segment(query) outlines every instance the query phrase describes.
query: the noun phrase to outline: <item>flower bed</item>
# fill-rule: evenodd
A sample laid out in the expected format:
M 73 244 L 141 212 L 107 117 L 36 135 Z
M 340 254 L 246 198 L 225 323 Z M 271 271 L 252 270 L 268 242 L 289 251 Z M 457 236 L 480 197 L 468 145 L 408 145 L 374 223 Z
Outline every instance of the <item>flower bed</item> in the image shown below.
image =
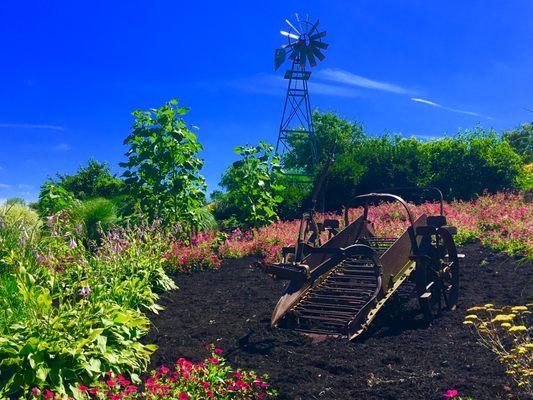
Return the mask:
M 533 258 L 533 205 L 525 202 L 519 194 L 499 193 L 494 195 L 485 195 L 471 202 L 456 201 L 444 204 L 444 213 L 447 217 L 448 223 L 458 228 L 456 240 L 461 245 L 479 238 L 485 246 L 529 259 Z M 249 232 L 234 231 L 219 249 L 220 257 L 237 258 L 248 256 L 261 256 L 272 262 L 278 258 L 283 246 L 293 245 L 298 234 L 299 220 L 276 222 Z M 373 221 L 378 235 L 392 237 L 400 235 L 407 227 L 405 212 L 398 203 L 383 203 L 375 207 L 370 207 L 369 219 Z M 409 204 L 415 218 L 423 214 L 438 215 L 440 206 L 436 203 L 424 203 L 419 205 Z M 351 221 L 361 214 L 361 209 L 351 209 L 349 213 Z
M 235 370 L 228 365 L 222 355 L 223 351 L 212 345 L 208 347 L 212 353 L 204 361 L 197 363 L 193 363 L 183 358 L 178 359 L 172 369 L 164 365 L 151 372 L 141 385 L 136 385 L 129 379 L 120 374 L 109 371 L 95 384 L 90 386 L 79 385 L 72 390 L 77 399 L 124 400 L 151 399 L 167 399 L 190 400 L 197 399 L 236 400 L 240 399 L 253 400 L 267 399 L 275 396 L 277 392 L 269 387 L 267 375 L 259 376 L 253 371 Z M 30 399 L 35 400 L 60 398 L 51 390 L 33 387 L 28 394 Z

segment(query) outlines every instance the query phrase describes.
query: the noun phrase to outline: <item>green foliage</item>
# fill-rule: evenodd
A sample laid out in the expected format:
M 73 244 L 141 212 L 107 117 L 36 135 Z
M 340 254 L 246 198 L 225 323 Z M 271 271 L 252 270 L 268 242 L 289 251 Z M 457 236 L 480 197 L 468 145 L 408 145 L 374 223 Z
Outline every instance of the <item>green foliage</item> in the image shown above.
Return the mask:
M 3 285 L 0 296 L 0 395 L 16 395 L 34 386 L 51 387 L 61 395 L 73 392 L 74 385 L 92 383 L 109 370 L 138 374 L 144 370 L 155 347 L 139 343 L 149 328 L 149 321 L 142 313 L 147 311 L 156 312 L 161 309 L 156 303 L 158 296 L 155 290 L 168 290 L 176 287 L 163 270 L 169 240 L 159 225 L 115 230 L 103 236 L 101 246 L 97 252 L 89 252 L 81 244 L 81 237 L 71 229 L 72 223 L 67 210 L 49 217 L 49 228 L 40 240 L 31 246 L 32 251 L 25 251 L 20 247 L 13 250 L 11 267 L 0 270 L 0 281 Z
M 199 231 L 206 232 L 214 231 L 217 229 L 218 225 L 214 215 L 208 207 L 209 206 L 205 206 L 200 208 L 195 212 L 197 219 L 197 227 Z
M 519 128 L 504 132 L 503 137 L 509 144 L 516 153 L 521 156 L 526 164 L 533 163 L 533 123 L 526 123 Z
M 520 189 L 527 192 L 528 191 L 532 191 L 533 189 L 533 163 L 525 164 L 522 170 L 519 174 L 517 178 L 517 184 Z
M 82 200 L 98 197 L 111 198 L 121 194 L 123 190 L 123 182 L 111 173 L 109 165 L 105 162 L 101 163 L 95 160 L 90 159 L 86 166 L 80 166 L 76 173 L 72 175 L 66 174 L 58 174 L 57 179 L 50 181 L 62 187 L 66 190 L 72 193 L 75 198 Z
M 420 183 L 439 187 L 444 193 L 447 198 L 471 199 L 485 190 L 493 193 L 506 188 L 510 189 L 517 188 L 516 179 L 522 168 L 522 160 L 512 149 L 507 141 L 503 141 L 494 131 L 485 131 L 479 128 L 473 131 L 459 134 L 455 137 L 439 139 L 425 143 L 422 149 L 422 171 Z
M 21 389 L 52 384 L 59 393 L 64 393 L 75 384 L 92 382 L 106 370 L 140 372 L 147 366 L 150 354 L 156 349 L 153 345 L 142 345 L 139 340 L 149 328 L 149 320 L 141 314 L 132 310 L 123 308 L 115 304 L 101 303 L 80 303 L 75 307 L 54 309 L 51 294 L 45 290 L 30 294 L 36 303 L 34 316 L 25 323 L 11 325 L 9 332 L 0 338 L 0 393 L 9 394 L 20 393 Z
M 105 231 L 117 222 L 116 209 L 112 201 L 102 198 L 94 198 L 74 203 L 70 211 L 73 223 L 79 224 L 84 228 L 86 236 L 90 241 L 99 242 L 100 238 L 100 232 Z
M 318 164 L 323 165 L 328 158 L 335 144 L 337 154 L 341 154 L 349 151 L 354 144 L 364 139 L 364 135 L 362 126 L 347 120 L 334 113 L 321 113 L 315 110 L 312 115 L 317 145 Z M 308 173 L 314 173 L 310 160 L 311 148 L 306 135 L 295 133 L 286 141 L 294 150 L 285 154 L 282 161 L 284 168 L 291 170 L 291 169 L 302 170 Z
M 37 213 L 26 206 L 19 203 L 8 204 L 0 205 L 0 274 L 2 274 L 2 266 L 9 266 L 18 253 L 23 251 L 27 252 L 31 250 L 30 247 L 39 236 L 42 223 Z
M 388 135 L 377 137 L 365 135 L 360 126 L 345 120 L 334 114 L 314 112 L 313 117 L 316 129 L 320 163 L 323 163 L 336 142 L 335 160 L 325 184 L 327 210 L 336 209 L 348 203 L 355 195 L 372 191 L 415 186 L 435 186 L 442 189 L 447 198 L 472 199 L 485 190 L 493 193 L 505 189 L 527 188 L 531 186 L 531 174 L 523 166 L 523 160 L 530 150 L 530 143 L 525 138 L 531 139 L 530 126 L 526 125 L 517 133 L 506 133 L 503 137 L 491 130 L 477 128 L 457 135 L 424 142 L 414 139 Z M 296 136 L 289 140 L 294 149 L 283 157 L 284 166 L 291 169 L 310 171 L 308 161 L 310 150 L 308 142 Z M 280 209 L 283 218 L 294 218 L 294 207 L 284 207 Z M 297 204 L 303 201 L 293 201 L 294 194 L 287 190 L 293 190 L 289 184 L 282 196 L 292 200 L 288 203 Z M 522 153 L 520 157 L 513 148 Z
M 279 195 L 283 187 L 276 183 L 276 176 L 279 171 L 279 160 L 273 156 L 273 147 L 263 141 L 256 147 L 247 145 L 235 148 L 235 152 L 241 156 L 241 160 L 234 162 L 223 175 L 220 185 L 227 190 L 222 197 L 223 206 L 231 209 L 233 215 L 236 220 L 248 226 L 255 227 L 262 226 L 278 219 L 276 207 L 283 200 Z
M 129 146 L 127 161 L 119 164 L 126 169 L 123 175 L 131 193 L 138 199 L 141 209 L 152 217 L 162 217 L 166 224 L 179 223 L 187 230 L 194 229 L 198 222 L 196 211 L 205 203 L 205 181 L 199 172 L 204 163 L 197 155 L 202 148 L 195 134 L 189 130 L 182 116 L 188 112 L 187 108 L 177 107 L 177 100 L 173 100 L 159 108 L 146 111 L 133 111 L 135 119 L 131 134 L 126 138 L 124 143 Z
M 62 186 L 54 182 L 47 182 L 40 188 L 39 199 L 37 204 L 37 208 L 41 216 L 45 217 L 56 213 L 72 205 L 75 199 L 72 193 L 68 191 Z
M 309 204 L 313 184 L 307 176 L 297 175 L 291 175 L 277 174 L 275 178 L 276 184 L 282 187 L 278 195 L 284 200 L 277 205 L 276 209 L 279 215 L 286 219 L 300 218 L 303 207 Z

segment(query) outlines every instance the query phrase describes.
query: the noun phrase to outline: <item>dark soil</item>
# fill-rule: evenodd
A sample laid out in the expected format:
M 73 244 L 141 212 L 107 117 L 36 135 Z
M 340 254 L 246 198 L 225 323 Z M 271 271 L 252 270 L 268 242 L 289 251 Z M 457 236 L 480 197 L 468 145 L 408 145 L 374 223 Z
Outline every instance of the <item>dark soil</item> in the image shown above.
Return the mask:
M 181 356 L 197 361 L 205 357 L 204 344 L 214 343 L 225 350 L 226 357 L 234 366 L 269 374 L 272 385 L 279 390 L 281 399 L 442 399 L 443 391 L 453 388 L 478 400 L 506 398 L 505 386 L 510 384 L 508 377 L 492 353 L 477 344 L 473 335 L 462 323 L 466 308 L 487 303 L 516 305 L 525 303 L 531 296 L 531 265 L 520 264 L 514 259 L 471 243 L 460 250 L 467 255 L 461 266 L 461 296 L 459 308 L 453 312 L 446 312 L 428 325 L 419 319 L 411 302 L 398 307 L 398 302 L 383 309 L 379 318 L 365 337 L 356 341 L 332 340 L 314 343 L 306 337 L 290 331 L 270 327 L 270 316 L 285 283 L 272 280 L 260 272 L 248 268 L 249 260 L 227 260 L 219 271 L 180 275 L 174 278 L 180 289 L 163 295 L 161 301 L 167 309 L 151 319 L 155 325 L 146 341 L 159 345 L 159 349 L 152 358 L 153 365 L 172 363 Z

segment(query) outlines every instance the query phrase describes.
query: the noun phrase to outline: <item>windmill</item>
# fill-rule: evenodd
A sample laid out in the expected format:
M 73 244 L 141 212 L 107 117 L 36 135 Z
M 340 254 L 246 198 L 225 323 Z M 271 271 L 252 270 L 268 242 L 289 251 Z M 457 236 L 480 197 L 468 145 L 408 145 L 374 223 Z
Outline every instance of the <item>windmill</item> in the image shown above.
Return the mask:
M 295 25 L 287 19 L 285 21 L 288 26 L 287 30 L 280 30 L 281 35 L 288 41 L 275 51 L 274 64 L 276 71 L 288 59 L 291 63 L 291 68 L 285 72 L 284 78 L 288 80 L 288 85 L 276 147 L 276 151 L 282 154 L 291 149 L 291 139 L 306 140 L 310 143 L 311 153 L 307 163 L 307 167 L 314 167 L 318 161 L 317 149 L 308 90 L 308 81 L 312 72 L 307 70 L 307 66 L 316 67 L 317 61 L 322 61 L 325 57 L 322 51 L 328 49 L 328 44 L 322 41 L 327 32 L 318 29 L 319 20 L 313 23 L 309 21 L 309 15 L 303 20 L 295 13 L 296 21 Z

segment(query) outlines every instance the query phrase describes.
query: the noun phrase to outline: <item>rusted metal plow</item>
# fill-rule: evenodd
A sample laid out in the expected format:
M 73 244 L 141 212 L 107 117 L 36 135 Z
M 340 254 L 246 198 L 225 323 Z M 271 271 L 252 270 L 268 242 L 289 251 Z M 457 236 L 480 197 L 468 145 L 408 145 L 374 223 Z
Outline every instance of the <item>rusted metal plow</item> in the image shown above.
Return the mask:
M 315 220 L 314 210 L 304 213 L 301 220 L 299 236 L 295 246 L 283 248 L 283 262 L 274 264 L 261 263 L 260 267 L 274 278 L 285 279 L 289 282 L 272 315 L 272 325 L 292 329 L 319 339 L 327 337 L 340 337 L 352 340 L 365 331 L 383 306 L 407 279 L 413 281 L 422 312 L 428 319 L 443 309 L 454 309 L 458 301 L 459 287 L 459 256 L 453 239 L 456 229 L 447 225 L 442 206 L 442 195 L 440 195 L 440 214 L 432 216 L 422 215 L 415 220 L 407 203 L 398 195 L 383 193 L 370 193 L 355 198 L 363 204 L 363 214 L 353 221 L 349 220 L 348 207 L 344 211 L 344 228 L 339 231 L 340 221 L 333 219 L 327 219 L 320 223 Z M 398 201 L 405 210 L 408 227 L 399 237 L 376 237 L 373 224 L 368 218 L 369 207 L 380 201 Z M 323 245 L 319 238 L 328 232 L 329 239 Z

